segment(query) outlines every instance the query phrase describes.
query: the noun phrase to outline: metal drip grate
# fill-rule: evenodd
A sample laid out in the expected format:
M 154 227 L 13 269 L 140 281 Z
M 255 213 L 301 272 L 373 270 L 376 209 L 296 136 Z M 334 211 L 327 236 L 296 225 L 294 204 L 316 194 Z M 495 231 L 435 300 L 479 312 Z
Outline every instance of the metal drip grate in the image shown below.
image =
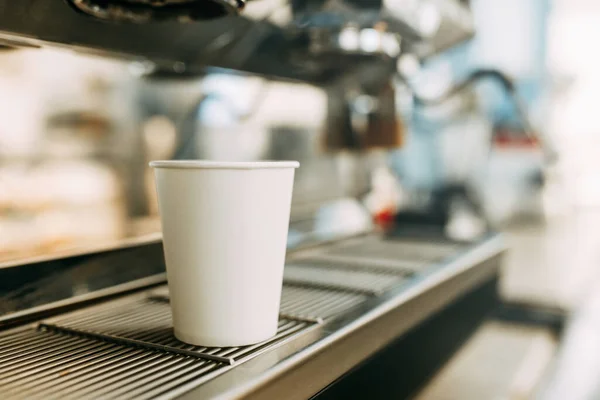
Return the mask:
M 404 278 L 396 274 L 392 274 L 372 271 L 358 271 L 354 270 L 325 268 L 308 264 L 297 264 L 291 263 L 285 266 L 284 275 L 284 284 L 289 285 L 322 288 L 334 290 L 360 293 L 368 295 L 377 295 L 394 286 L 402 282 Z
M 382 240 L 374 237 L 355 239 L 343 242 L 326 249 L 319 257 L 325 260 L 344 262 L 352 264 L 361 263 L 365 265 L 379 266 L 385 268 L 393 268 L 416 272 L 432 264 L 445 260 L 454 255 L 460 250 L 460 245 L 444 243 L 430 243 L 415 241 Z
M 200 384 L 226 368 L 226 364 L 173 354 L 126 346 L 58 332 L 29 329 L 15 334 L 0 337 L 0 388 L 3 398 L 28 399 L 45 399 L 116 398 L 128 398 L 145 399 L 154 397 L 167 392 L 187 382 L 196 381 Z
M 280 318 L 277 335 L 266 342 L 251 346 L 223 348 L 211 348 L 189 345 L 179 341 L 173 335 L 171 313 L 167 298 L 154 295 L 147 298 L 124 304 L 118 308 L 112 307 L 107 307 L 100 309 L 88 316 L 78 314 L 65 318 L 54 319 L 51 323 L 40 324 L 40 329 L 72 335 L 77 335 L 134 347 L 138 347 L 223 363 L 230 365 L 246 360 L 256 355 L 261 350 L 272 346 L 284 339 L 320 322 L 318 319 L 312 320 L 308 318 L 295 318 L 291 316 Z
M 316 288 L 284 286 L 282 294 L 281 305 L 281 312 L 286 314 L 293 315 L 300 317 L 319 318 L 326 320 L 346 312 L 365 301 L 369 297 L 365 295 L 357 293 L 347 293 Z
M 308 257 L 304 257 L 295 259 L 289 264 L 300 266 L 311 266 L 326 269 L 353 271 L 360 271 L 386 275 L 397 275 L 406 278 L 414 275 L 412 265 L 408 265 L 403 262 L 398 262 L 392 261 L 382 262 L 359 260 L 352 258 L 330 256 L 315 254 Z
M 23 328 L 0 335 L 0 397 L 14 399 L 56 399 L 105 398 L 134 399 L 171 398 L 220 375 L 239 364 L 284 344 L 314 332 L 324 323 L 366 303 L 367 299 L 400 284 L 427 265 L 453 254 L 458 246 L 418 243 L 388 242 L 367 238 L 345 242 L 310 254 L 310 258 L 298 258 L 286 265 L 277 336 L 258 345 L 230 348 L 210 348 L 187 345 L 173 337 L 167 286 L 50 319 L 34 327 Z
M 188 345 L 178 341 L 172 334 L 171 317 L 166 288 L 154 290 L 146 297 L 109 303 L 48 320 L 34 328 L 23 329 L 0 337 L 0 391 L 2 398 L 29 399 L 56 399 L 103 398 L 146 399 L 158 397 L 171 398 L 174 391 L 184 386 L 201 384 L 225 372 L 234 365 L 241 363 L 308 332 L 319 326 L 320 322 L 345 312 L 366 300 L 367 296 L 361 294 L 286 286 L 283 290 L 278 334 L 269 341 L 255 345 L 236 348 L 208 348 Z
M 171 314 L 167 298 L 155 294 L 147 298 L 122 302 L 117 306 L 111 303 L 49 320 L 38 326 L 0 337 L 0 390 L 3 398 L 13 398 L 74 399 L 92 397 L 145 399 L 163 395 L 176 388 L 190 383 L 199 384 L 224 372 L 233 365 L 246 361 L 311 330 L 319 325 L 320 318 L 285 316 L 280 318 L 277 335 L 265 342 L 250 346 L 226 348 L 210 348 L 188 345 L 177 340 L 172 333 Z M 294 306 L 293 295 L 287 310 L 291 312 L 302 310 L 301 301 Z M 333 307 L 326 307 L 329 311 L 348 302 L 334 302 Z
M 282 295 L 280 307 L 280 318 L 314 323 L 318 323 L 332 318 L 345 312 L 367 300 L 369 296 L 358 293 L 347 293 L 319 288 L 303 287 L 284 285 L 282 291 Z M 166 287 L 153 291 L 149 298 L 158 301 L 168 301 L 169 292 L 167 286 Z
M 287 315 L 297 319 L 309 318 L 309 320 L 326 320 L 341 314 L 367 300 L 369 296 L 364 294 L 330 290 L 321 288 L 301 287 L 283 284 L 282 295 L 280 307 L 280 315 Z M 168 298 L 169 294 L 168 287 L 166 286 L 152 291 L 151 298 Z

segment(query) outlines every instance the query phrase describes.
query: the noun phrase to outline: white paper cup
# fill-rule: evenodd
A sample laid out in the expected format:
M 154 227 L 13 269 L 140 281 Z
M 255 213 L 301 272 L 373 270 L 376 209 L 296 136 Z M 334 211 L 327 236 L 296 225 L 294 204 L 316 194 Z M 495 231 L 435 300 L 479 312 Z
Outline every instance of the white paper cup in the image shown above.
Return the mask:
M 149 164 L 155 171 L 159 205 L 163 231 L 163 240 L 175 336 L 183 342 L 208 347 L 223 347 L 249 345 L 263 341 L 276 335 L 295 168 L 299 167 L 299 162 L 224 162 L 202 161 L 154 161 Z

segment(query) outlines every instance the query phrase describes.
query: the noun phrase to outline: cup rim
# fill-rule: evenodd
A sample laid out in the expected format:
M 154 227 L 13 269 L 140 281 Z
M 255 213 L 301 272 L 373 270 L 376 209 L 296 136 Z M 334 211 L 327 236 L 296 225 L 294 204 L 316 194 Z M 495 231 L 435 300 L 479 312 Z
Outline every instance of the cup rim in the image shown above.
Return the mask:
M 149 166 L 153 168 L 184 169 L 276 169 L 299 168 L 300 164 L 298 161 L 262 161 L 242 162 L 236 161 L 232 162 L 205 160 L 156 160 L 150 162 Z

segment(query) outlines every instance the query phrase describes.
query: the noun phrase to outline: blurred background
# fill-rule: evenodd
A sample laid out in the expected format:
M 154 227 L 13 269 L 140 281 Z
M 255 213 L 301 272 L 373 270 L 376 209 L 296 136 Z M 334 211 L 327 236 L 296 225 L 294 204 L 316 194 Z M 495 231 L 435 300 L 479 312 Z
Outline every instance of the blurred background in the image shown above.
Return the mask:
M 595 225 L 595 208 L 600 200 L 599 166 L 594 101 L 600 81 L 595 73 L 600 62 L 592 45 L 600 33 L 594 22 L 600 10 L 592 1 L 512 0 L 508 1 L 476 0 L 471 3 L 476 34 L 471 40 L 422 61 L 407 53 L 397 60 L 398 73 L 389 83 L 393 88 L 393 111 L 402 125 L 394 131 L 393 146 L 366 145 L 363 153 L 327 138 L 344 130 L 344 109 L 335 100 L 346 95 L 335 88 L 276 80 L 222 70 L 182 80 L 152 75 L 148 63 L 116 61 L 57 49 L 4 49 L 0 54 L 0 259 L 8 260 L 159 232 L 157 204 L 148 160 L 204 158 L 232 160 L 299 159 L 304 162 L 295 192 L 296 218 L 315 212 L 307 203 L 322 203 L 346 194 L 359 199 L 375 217 L 407 210 L 404 226 L 412 224 L 412 212 L 434 207 L 447 195 L 455 199 L 442 228 L 457 238 L 470 239 L 493 227 L 525 242 L 541 228 L 558 242 L 574 240 L 579 247 L 595 238 L 586 232 Z M 494 79 L 479 81 L 435 104 L 421 101 L 441 97 L 456 83 L 479 70 L 498 69 L 512 78 L 536 139 L 524 135 L 522 120 L 513 98 Z M 570 301 L 568 292 L 556 297 L 570 281 L 587 280 L 588 271 L 577 274 L 558 266 L 561 273 L 552 278 L 540 270 L 535 289 L 526 295 L 550 301 Z M 358 110 L 371 108 L 374 96 L 358 96 Z M 514 280 L 510 289 L 518 292 L 520 278 Z M 339 175 L 332 185 L 326 174 Z M 568 253 L 584 257 L 585 250 Z M 573 217 L 578 209 L 585 216 Z
M 404 51 L 395 61 L 394 70 L 375 91 L 356 87 L 356 76 L 329 86 L 215 68 L 182 79 L 158 72 L 148 62 L 114 60 L 58 48 L 30 49 L 0 48 L 0 266 L 17 260 L 116 243 L 160 233 L 153 177 L 147 162 L 158 159 L 210 159 L 221 160 L 298 159 L 302 165 L 296 179 L 289 245 L 330 237 L 337 231 L 361 231 L 366 226 L 410 232 L 425 231 L 461 242 L 477 240 L 492 231 L 505 232 L 509 251 L 502 270 L 501 293 L 506 300 L 554 309 L 579 311 L 600 289 L 600 137 L 596 103 L 600 95 L 600 55 L 595 46 L 600 36 L 600 3 L 590 0 L 472 0 L 474 38 L 426 58 Z M 382 116 L 375 125 L 369 118 L 375 108 Z M 492 79 L 470 79 L 478 73 Z M 388 51 L 398 53 L 392 42 Z

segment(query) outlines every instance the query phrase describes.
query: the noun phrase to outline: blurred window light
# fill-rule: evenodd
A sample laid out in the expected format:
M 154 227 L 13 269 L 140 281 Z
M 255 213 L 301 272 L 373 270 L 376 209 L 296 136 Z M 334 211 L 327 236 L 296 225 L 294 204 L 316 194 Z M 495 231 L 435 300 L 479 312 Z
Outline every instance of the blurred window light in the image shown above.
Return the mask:
M 600 53 L 594 50 L 600 37 L 600 4 L 597 10 L 586 8 L 582 10 L 575 8 L 570 11 L 568 9 L 563 12 L 554 12 L 550 20 L 548 31 L 548 52 L 547 61 L 548 67 L 552 73 L 566 75 L 596 75 L 600 64 Z
M 511 75 L 523 77 L 535 74 L 536 59 L 542 54 L 537 51 L 537 35 L 543 34 L 539 28 L 540 21 L 538 13 L 543 0 L 473 0 L 471 4 L 475 21 L 475 29 L 477 33 L 472 45 L 473 60 L 479 67 L 499 68 Z

